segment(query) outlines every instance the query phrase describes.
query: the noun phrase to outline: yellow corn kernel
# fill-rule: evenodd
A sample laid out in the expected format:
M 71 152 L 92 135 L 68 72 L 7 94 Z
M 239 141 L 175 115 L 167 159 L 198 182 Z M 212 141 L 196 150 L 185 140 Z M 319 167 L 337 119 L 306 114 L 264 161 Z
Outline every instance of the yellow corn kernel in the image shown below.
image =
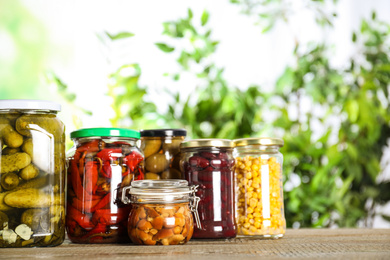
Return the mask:
M 253 213 L 254 210 L 252 209 L 254 208 L 248 207 L 247 209 L 247 213 Z
M 248 218 L 251 219 L 253 218 L 253 215 L 252 214 L 248 214 Z

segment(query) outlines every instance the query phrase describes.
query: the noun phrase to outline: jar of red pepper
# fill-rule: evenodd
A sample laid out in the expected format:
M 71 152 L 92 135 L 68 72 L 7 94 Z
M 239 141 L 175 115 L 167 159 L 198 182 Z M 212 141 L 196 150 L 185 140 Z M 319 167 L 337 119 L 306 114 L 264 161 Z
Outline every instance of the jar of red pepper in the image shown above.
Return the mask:
M 88 128 L 72 132 L 70 136 L 75 144 L 68 154 L 68 174 L 66 228 L 69 239 L 76 243 L 117 243 L 130 241 L 127 234 L 127 220 L 130 210 L 129 206 L 122 203 L 120 197 L 122 188 L 131 184 L 133 179 L 143 179 L 143 163 L 144 157 L 141 151 L 135 146 L 140 137 L 139 131 L 116 128 Z
M 198 185 L 199 187 L 196 194 L 200 199 L 198 210 L 201 226 L 201 228 L 194 228 L 193 238 L 233 238 L 237 235 L 234 208 L 234 184 L 233 180 L 235 159 L 233 157 L 233 146 L 231 140 L 221 139 L 195 139 L 181 143 L 181 169 L 184 173 L 185 178 L 189 183 L 189 185 Z

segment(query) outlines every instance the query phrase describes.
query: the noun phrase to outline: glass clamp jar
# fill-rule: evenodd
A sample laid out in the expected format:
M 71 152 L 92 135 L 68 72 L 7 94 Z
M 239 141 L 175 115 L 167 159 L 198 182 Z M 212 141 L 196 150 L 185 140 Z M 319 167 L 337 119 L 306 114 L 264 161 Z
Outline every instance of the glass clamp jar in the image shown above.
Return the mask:
M 282 167 L 283 161 L 283 155 L 279 152 L 279 148 L 283 146 L 284 142 L 281 138 L 247 138 L 234 140 L 235 149 L 234 154 L 236 161 L 235 175 L 236 199 L 236 218 L 238 229 L 238 236 L 245 236 L 265 238 L 278 238 L 283 237 L 286 229 L 286 223 L 284 214 L 283 193 Z
M 181 166 L 186 180 L 192 185 L 198 185 L 199 188 L 196 194 L 200 198 L 199 209 L 199 214 L 202 227 L 194 229 L 194 238 L 232 238 L 236 236 L 236 226 L 234 212 L 234 163 L 232 141 L 224 139 L 195 139 L 181 143 Z
M 71 133 L 71 137 L 74 142 L 74 146 L 68 153 L 68 182 L 66 226 L 68 236 L 71 241 L 77 243 L 117 243 L 130 242 L 126 231 L 127 227 L 127 220 L 130 209 L 128 205 L 123 204 L 120 199 L 120 192 L 122 188 L 128 186 L 135 179 L 143 179 L 143 162 L 144 158 L 142 152 L 135 146 L 140 137 L 139 131 L 117 128 L 90 128 L 75 131 Z
M 0 100 L 0 183 L 0 247 L 39 247 L 60 245 L 64 241 L 65 233 L 65 126 L 57 117 L 57 113 L 61 110 L 61 106 L 55 102 L 34 100 Z
M 122 193 L 122 202 L 126 204 L 131 203 L 132 207 L 129 217 L 128 226 L 128 234 L 133 243 L 140 245 L 177 245 L 187 243 L 191 238 L 193 233 L 194 225 L 193 217 L 191 211 L 194 214 L 197 226 L 200 227 L 200 223 L 197 208 L 200 199 L 194 194 L 197 190 L 197 186 L 188 186 L 188 182 L 184 180 L 141 180 L 132 182 L 131 186 L 123 188 Z
M 184 140 L 187 133 L 185 129 L 149 129 L 149 130 L 140 130 L 141 138 L 141 149 L 144 153 L 145 159 L 145 171 L 146 169 L 145 179 L 182 179 L 180 168 L 180 145 Z

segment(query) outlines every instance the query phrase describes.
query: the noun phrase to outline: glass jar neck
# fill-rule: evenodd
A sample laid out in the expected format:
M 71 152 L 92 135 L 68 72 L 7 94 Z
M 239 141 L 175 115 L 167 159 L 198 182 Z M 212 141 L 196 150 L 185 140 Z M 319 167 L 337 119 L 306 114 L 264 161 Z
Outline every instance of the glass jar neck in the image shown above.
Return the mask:
M 135 146 L 138 139 L 134 138 L 120 137 L 81 137 L 79 138 L 74 138 L 73 141 L 76 146 L 81 145 L 85 143 L 89 142 L 93 140 L 101 140 L 107 143 L 123 142 L 127 143 L 132 146 Z
M 241 153 L 269 153 L 276 154 L 280 153 L 279 150 L 279 146 L 274 145 L 247 145 L 245 146 L 235 147 L 236 152 Z
M 42 114 L 55 115 L 59 112 L 58 111 L 50 110 L 30 109 L 0 109 L 0 114 L 6 113 L 8 114 L 12 113 L 17 114 Z

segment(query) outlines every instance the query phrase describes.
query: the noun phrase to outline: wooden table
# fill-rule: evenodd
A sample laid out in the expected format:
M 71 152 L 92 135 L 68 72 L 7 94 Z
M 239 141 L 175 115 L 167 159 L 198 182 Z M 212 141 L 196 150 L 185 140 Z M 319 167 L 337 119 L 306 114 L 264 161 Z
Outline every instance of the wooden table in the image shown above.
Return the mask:
M 304 258 L 311 259 L 326 258 L 349 259 L 390 259 L 390 229 L 302 229 L 296 230 L 288 229 L 284 238 L 276 240 L 244 239 L 240 238 L 225 240 L 197 240 L 193 239 L 185 245 L 177 246 L 136 246 L 131 244 L 125 245 L 117 245 L 113 244 L 103 245 L 94 244 L 86 245 L 74 244 L 67 240 L 60 246 L 48 248 L 12 248 L 0 249 L 0 259 L 71 259 L 75 260 L 88 259 L 178 259 L 238 259 L 257 259 Z

